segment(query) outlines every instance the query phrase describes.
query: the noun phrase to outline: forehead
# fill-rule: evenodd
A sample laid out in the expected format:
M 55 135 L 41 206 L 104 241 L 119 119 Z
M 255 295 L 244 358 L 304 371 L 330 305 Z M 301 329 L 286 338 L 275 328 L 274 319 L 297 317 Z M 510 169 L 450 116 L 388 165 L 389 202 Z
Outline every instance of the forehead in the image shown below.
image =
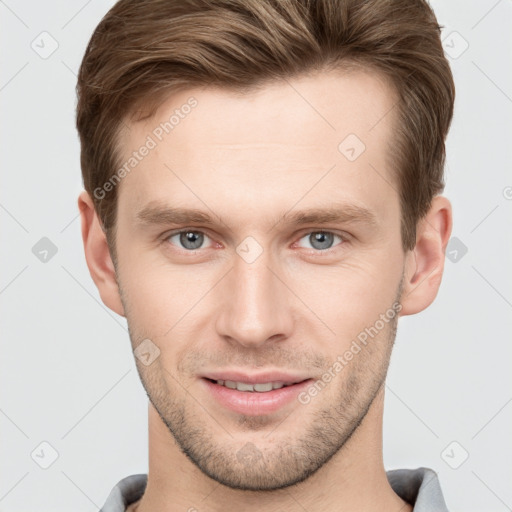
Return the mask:
M 253 193 L 276 198 L 286 190 L 297 199 L 305 187 L 310 187 L 330 169 L 336 168 L 321 184 L 328 188 L 352 179 L 352 191 L 348 186 L 347 194 L 354 194 L 354 187 L 361 189 L 375 181 L 375 173 L 381 175 L 380 180 L 393 181 L 389 168 L 395 116 L 396 95 L 388 81 L 376 72 L 352 69 L 324 72 L 268 83 L 250 92 L 242 93 L 219 87 L 198 87 L 180 91 L 168 97 L 151 117 L 138 122 L 127 122 L 128 129 L 123 132 L 120 142 L 123 164 L 144 145 L 152 147 L 135 164 L 120 184 L 119 200 L 141 208 L 150 200 L 162 200 L 179 195 L 202 206 L 194 191 L 208 194 L 221 188 L 228 192 L 242 185 Z
M 204 86 L 180 90 L 167 96 L 151 117 L 139 122 L 126 122 L 130 129 L 128 140 L 154 131 L 161 122 L 172 120 L 173 141 L 178 145 L 186 141 L 179 136 L 183 129 L 177 130 L 178 124 L 190 126 L 199 138 L 207 133 L 211 143 L 225 143 L 226 138 L 249 143 L 260 141 L 268 143 L 270 139 L 277 143 L 282 139 L 289 145 L 288 133 L 280 129 L 286 125 L 297 133 L 301 127 L 302 134 L 311 138 L 311 132 L 337 132 L 337 136 L 348 130 L 353 130 L 363 139 L 370 139 L 374 128 L 386 117 L 390 122 L 394 115 L 387 116 L 397 103 L 395 88 L 387 77 L 373 69 L 355 68 L 319 71 L 292 78 L 264 82 L 251 89 L 242 91 L 234 88 Z M 190 98 L 195 98 L 197 106 L 189 109 Z M 253 127 L 261 128 L 265 124 L 265 130 L 252 131 Z M 187 123 L 181 123 L 188 117 Z

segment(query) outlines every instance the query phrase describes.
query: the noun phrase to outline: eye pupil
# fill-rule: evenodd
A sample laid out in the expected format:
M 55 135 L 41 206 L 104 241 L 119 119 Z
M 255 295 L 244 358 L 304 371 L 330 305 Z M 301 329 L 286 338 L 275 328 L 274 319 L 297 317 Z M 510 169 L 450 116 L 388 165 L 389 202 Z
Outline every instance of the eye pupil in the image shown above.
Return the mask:
M 202 245 L 204 236 L 200 232 L 189 231 L 181 233 L 180 238 L 180 243 L 187 249 L 191 249 L 193 250 L 198 248 Z
M 333 234 L 325 232 L 318 232 L 310 234 L 310 240 L 311 244 L 314 248 L 319 250 L 326 249 L 330 248 L 333 242 Z

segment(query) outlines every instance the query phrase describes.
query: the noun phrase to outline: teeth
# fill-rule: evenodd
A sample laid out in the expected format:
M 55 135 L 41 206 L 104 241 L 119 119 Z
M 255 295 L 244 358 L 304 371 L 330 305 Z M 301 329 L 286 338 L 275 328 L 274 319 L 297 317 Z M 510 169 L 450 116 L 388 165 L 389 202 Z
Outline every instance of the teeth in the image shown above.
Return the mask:
M 237 390 L 242 391 L 254 391 L 254 386 L 250 384 L 242 383 L 236 383 L 235 385 Z
M 238 391 L 261 392 L 266 392 L 270 391 L 274 389 L 279 389 L 285 386 L 289 385 L 282 382 L 273 382 L 253 384 L 249 384 L 245 383 L 226 380 L 216 380 L 217 384 L 222 385 L 231 389 L 237 389 Z

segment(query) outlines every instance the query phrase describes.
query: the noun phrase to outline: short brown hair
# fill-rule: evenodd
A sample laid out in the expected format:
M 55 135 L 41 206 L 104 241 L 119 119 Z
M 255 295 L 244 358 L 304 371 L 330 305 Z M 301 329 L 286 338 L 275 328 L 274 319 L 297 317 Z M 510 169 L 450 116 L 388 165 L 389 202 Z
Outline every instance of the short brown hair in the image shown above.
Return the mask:
M 108 181 L 121 164 L 118 148 L 119 136 L 124 120 L 142 118 L 141 107 L 151 114 L 168 93 L 193 86 L 218 86 L 244 92 L 271 81 L 293 77 L 313 71 L 355 65 L 378 71 L 390 81 L 398 95 L 395 149 L 393 164 L 401 205 L 401 234 L 404 251 L 415 247 L 417 222 L 427 213 L 433 197 L 444 189 L 445 139 L 452 119 L 455 90 L 452 74 L 441 45 L 440 29 L 432 9 L 425 0 L 120 0 L 102 19 L 90 40 L 79 71 L 77 86 L 77 126 L 81 143 L 81 164 L 84 186 L 92 198 L 115 258 L 115 238 L 117 187 L 99 199 L 94 191 Z

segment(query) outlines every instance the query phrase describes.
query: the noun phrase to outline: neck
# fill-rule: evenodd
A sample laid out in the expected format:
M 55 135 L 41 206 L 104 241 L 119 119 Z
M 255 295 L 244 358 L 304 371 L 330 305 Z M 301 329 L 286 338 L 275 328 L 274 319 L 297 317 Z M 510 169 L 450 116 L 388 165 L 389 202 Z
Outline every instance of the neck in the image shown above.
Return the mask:
M 187 510 L 205 512 L 225 512 L 229 510 L 243 510 L 247 512 L 271 511 L 294 512 L 307 510 L 311 512 L 362 512 L 378 510 L 382 512 L 412 512 L 412 506 L 405 502 L 393 491 L 387 479 L 382 458 L 382 423 L 384 390 L 383 386 L 364 419 L 348 441 L 330 460 L 308 479 L 298 484 L 280 490 L 260 492 L 232 489 L 220 484 L 201 472 L 181 451 L 153 406 L 149 403 L 149 469 L 147 486 L 143 497 L 131 511 L 142 512 L 174 512 Z

